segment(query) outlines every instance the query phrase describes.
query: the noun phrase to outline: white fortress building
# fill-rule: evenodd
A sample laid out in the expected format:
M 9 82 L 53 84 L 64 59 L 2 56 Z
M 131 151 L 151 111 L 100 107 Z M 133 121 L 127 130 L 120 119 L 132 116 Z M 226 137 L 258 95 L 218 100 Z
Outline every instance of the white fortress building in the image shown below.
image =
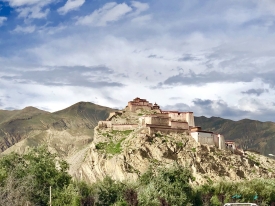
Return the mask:
M 195 126 L 194 116 L 193 112 L 166 111 L 162 111 L 157 104 L 153 104 L 146 100 L 137 97 L 133 100 L 128 102 L 128 104 L 124 110 L 116 112 L 110 114 L 109 118 L 105 121 L 101 121 L 97 124 L 99 128 L 109 128 L 115 130 L 132 130 L 138 128 L 144 127 L 148 129 L 149 136 L 158 132 L 167 133 L 185 133 L 189 134 L 198 142 L 202 144 L 211 145 L 216 147 L 220 149 L 227 149 L 228 145 L 225 141 L 224 136 L 220 134 L 215 134 L 214 132 L 202 130 L 200 126 Z M 118 117 L 122 116 L 126 112 L 134 114 L 137 116 L 140 115 L 137 122 L 126 121 L 125 119 L 118 121 Z M 230 142 L 230 148 L 235 148 L 235 143 Z M 142 112 L 146 113 L 148 114 L 142 114 Z

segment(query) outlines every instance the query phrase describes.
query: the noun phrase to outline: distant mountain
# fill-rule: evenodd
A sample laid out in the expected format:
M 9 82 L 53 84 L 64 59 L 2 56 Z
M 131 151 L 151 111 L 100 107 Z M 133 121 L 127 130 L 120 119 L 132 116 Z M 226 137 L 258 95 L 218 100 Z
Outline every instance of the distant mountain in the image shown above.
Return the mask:
M 133 130 L 120 131 L 101 128 L 94 129 L 98 122 L 107 118 L 111 112 L 116 110 L 86 102 L 79 102 L 63 110 L 52 113 L 40 110 L 33 107 L 28 107 L 22 110 L 10 111 L 0 110 L 0 156 L 7 154 L 14 151 L 20 153 L 24 152 L 30 147 L 46 144 L 50 152 L 56 153 L 67 161 L 70 165 L 69 172 L 75 178 L 87 181 L 91 183 L 108 175 L 117 180 L 134 180 L 149 168 L 165 167 L 176 163 L 191 168 L 197 184 L 222 180 L 238 180 L 258 178 L 275 178 L 274 160 L 248 151 L 244 157 L 233 154 L 229 151 L 198 144 L 192 137 L 184 133 L 178 134 L 163 134 L 159 133 L 151 138 L 144 127 Z M 216 117 L 195 117 L 196 125 L 200 125 L 204 130 L 208 130 L 223 134 L 225 138 L 234 140 L 245 149 L 260 150 L 263 154 L 274 153 L 275 143 L 275 123 L 250 120 L 233 121 Z M 138 121 L 139 113 L 134 114 L 126 112 L 113 121 L 121 119 Z
M 21 110 L 8 111 L 4 110 L 0 110 L 0 152 L 2 152 L 13 145 L 27 138 L 27 143 L 25 140 L 25 146 L 33 146 L 41 143 L 48 144 L 51 139 L 57 139 L 63 135 L 66 133 L 64 142 L 67 136 L 76 137 L 76 139 L 69 144 L 77 143 L 77 137 L 81 135 L 81 138 L 92 140 L 94 128 L 99 120 L 105 120 L 114 109 L 109 108 L 86 102 L 79 102 L 63 110 L 52 113 L 48 112 L 32 107 L 27 107 Z
M 235 140 L 238 145 L 245 149 L 250 149 L 258 151 L 262 154 L 267 155 L 271 153 L 274 154 L 275 152 L 275 122 L 262 122 L 254 120 L 245 119 L 238 121 L 234 121 L 217 117 L 213 117 L 209 118 L 202 116 L 200 117 L 195 117 L 195 123 L 200 126 L 205 130 L 213 131 L 224 135 L 226 140 Z
M 65 155 L 71 150 L 76 150 L 84 145 L 88 142 L 92 141 L 94 132 L 94 128 L 100 120 L 104 120 L 108 117 L 110 112 L 117 110 L 87 102 L 79 102 L 65 109 L 52 113 L 32 107 L 27 107 L 21 110 L 8 111 L 6 110 L 0 110 L 0 153 L 4 151 L 19 142 L 18 146 L 13 148 L 13 150 L 19 149 L 20 147 L 24 148 L 34 146 L 41 144 L 49 144 L 60 153 Z M 263 122 L 246 119 L 238 121 L 234 121 L 217 117 L 213 117 L 209 118 L 203 116 L 199 117 L 195 117 L 195 123 L 200 126 L 205 130 L 213 131 L 224 135 L 226 140 L 233 140 L 244 149 L 249 149 L 256 150 L 265 155 L 270 153 L 275 154 L 275 123 L 271 122 Z

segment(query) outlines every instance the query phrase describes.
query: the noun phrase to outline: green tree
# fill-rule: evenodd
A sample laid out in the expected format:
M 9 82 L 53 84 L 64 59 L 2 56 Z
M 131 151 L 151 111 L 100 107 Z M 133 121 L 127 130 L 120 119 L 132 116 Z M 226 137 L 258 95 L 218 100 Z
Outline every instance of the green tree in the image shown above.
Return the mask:
M 125 187 L 126 185 L 120 182 L 113 180 L 110 177 L 106 176 L 103 181 L 96 184 L 95 186 L 97 189 L 98 200 L 97 205 L 100 206 L 109 206 L 114 204 L 118 202 L 123 202 L 123 196 L 125 191 Z
M 71 180 L 71 176 L 67 172 L 69 166 L 65 161 L 58 159 L 56 155 L 49 152 L 45 146 L 36 148 L 32 149 L 26 154 L 20 154 L 14 153 L 4 156 L 0 160 L 0 184 L 1 186 L 0 191 L 4 192 L 4 194 L 1 201 L 5 203 L 0 205 L 8 205 L 8 201 L 10 197 L 15 195 L 15 193 L 21 194 L 16 196 L 16 201 L 20 201 L 21 197 L 22 196 L 26 197 L 24 201 L 28 201 L 36 205 L 48 205 L 49 201 L 49 189 L 51 185 L 52 191 L 52 195 L 53 199 L 59 197 L 62 190 L 69 185 Z
M 194 195 L 193 190 L 189 183 L 190 180 L 194 180 L 194 178 L 189 170 L 178 165 L 171 168 L 163 168 L 159 169 L 155 174 L 150 169 L 148 172 L 141 176 L 140 181 L 141 184 L 145 184 L 138 189 L 142 190 L 140 192 L 139 202 L 143 205 L 150 204 L 155 206 L 157 201 L 159 206 L 161 201 L 162 203 L 167 202 L 168 205 L 187 205 L 193 203 Z M 150 195 L 145 194 L 143 191 L 147 191 Z

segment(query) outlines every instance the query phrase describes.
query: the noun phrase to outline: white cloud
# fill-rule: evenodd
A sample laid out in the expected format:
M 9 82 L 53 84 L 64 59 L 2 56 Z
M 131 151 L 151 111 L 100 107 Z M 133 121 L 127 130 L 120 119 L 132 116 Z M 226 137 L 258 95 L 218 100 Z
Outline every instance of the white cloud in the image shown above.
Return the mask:
M 36 5 L 36 6 L 20 8 L 16 9 L 17 13 L 18 11 L 19 13 L 18 17 L 28 19 L 37 19 L 46 18 L 48 14 L 50 11 L 50 9 L 46 9 L 43 11 L 42 12 L 43 6 L 41 5 Z
M 148 14 L 148 15 L 139 16 L 134 18 L 131 20 L 132 22 L 142 24 L 147 22 L 152 19 L 152 16 Z
M 132 1 L 132 6 L 137 10 L 131 15 L 136 16 L 145 11 L 149 9 L 149 4 L 145 3 L 143 3 L 136 1 Z
M 98 26 L 105 26 L 108 24 L 106 23 L 117 21 L 122 18 L 126 14 L 132 11 L 132 8 L 125 4 L 126 3 L 118 4 L 114 2 L 111 2 L 106 4 L 103 7 L 95 11 L 91 14 L 83 17 L 79 17 L 77 21 L 77 24 L 85 25 Z
M 274 15 L 275 13 L 275 1 L 273 0 L 265 0 L 257 1 L 259 0 L 254 0 L 254 1 L 258 6 L 263 13 L 269 13 Z
M 15 11 L 19 13 L 18 16 L 20 18 L 24 18 L 26 24 L 27 23 L 28 23 L 34 19 L 39 19 L 46 18 L 50 11 L 50 9 L 45 7 L 49 6 L 47 5 L 60 1 L 58 0 L 4 0 L 6 1 L 10 4 L 9 5 L 15 9 Z
M 68 0 L 64 6 L 58 9 L 58 12 L 63 15 L 69 12 L 70 11 L 75 10 L 82 6 L 85 2 L 85 0 Z
M 14 32 L 21 33 L 19 32 L 26 33 L 33 33 L 35 31 L 36 27 L 34 26 L 28 26 L 24 27 L 18 26 L 12 31 Z
M 136 1 L 123 3 L 110 2 L 99 8 L 91 10 L 90 15 L 76 18 L 77 24 L 96 26 L 103 26 L 98 29 L 76 26 L 67 21 L 63 22 L 54 22 L 53 27 L 47 25 L 42 29 L 38 26 L 23 27 L 23 25 L 17 27 L 14 32 L 21 32 L 30 33 L 36 30 L 42 42 L 34 46 L 30 45 L 27 50 L 22 50 L 17 53 L 21 60 L 25 58 L 26 65 L 30 64 L 29 58 L 39 66 L 51 68 L 51 73 L 47 76 L 41 75 L 39 80 L 35 72 L 28 73 L 36 83 L 13 81 L 19 88 L 27 93 L 22 99 L 12 99 L 15 106 L 20 105 L 23 98 L 25 105 L 37 105 L 48 106 L 51 110 L 64 107 L 64 98 L 67 106 L 81 100 L 93 101 L 96 99 L 86 94 L 94 93 L 97 98 L 96 103 L 116 107 L 122 107 L 131 99 L 137 96 L 146 98 L 152 102 L 156 101 L 163 106 L 181 103 L 188 105 L 193 109 L 196 115 L 219 115 L 232 118 L 229 113 L 237 114 L 234 118 L 245 118 L 249 111 L 252 115 L 264 109 L 274 111 L 275 82 L 273 77 L 275 58 L 275 50 L 272 43 L 275 39 L 272 35 L 272 30 L 265 30 L 261 29 L 265 24 L 269 27 L 273 25 L 273 16 L 269 13 L 265 14 L 263 6 L 257 6 L 256 0 L 250 5 L 250 0 L 237 1 L 231 0 L 224 2 L 213 0 L 200 4 L 201 0 L 189 1 L 167 0 L 152 0 L 150 4 L 142 3 Z M 122 88 L 107 88 L 83 87 L 83 78 L 78 74 L 79 70 L 72 72 L 69 68 L 75 66 L 92 67 L 96 65 L 103 65 L 111 69 L 114 73 L 98 76 L 91 72 L 89 78 L 91 82 L 100 81 L 102 77 L 110 81 L 120 82 L 126 86 Z M 60 78 L 65 82 L 72 85 L 71 77 L 75 77 L 73 86 L 60 86 L 51 78 L 57 76 L 58 72 L 56 66 L 62 68 L 67 66 L 70 78 Z M 32 13 L 25 7 L 20 7 L 22 18 L 42 17 L 46 7 L 42 6 L 41 0 L 29 6 L 34 7 L 38 5 L 42 9 Z M 70 0 L 59 11 L 65 13 L 77 8 L 81 3 Z M 270 91 L 257 96 L 246 95 L 242 92 L 262 88 Z M 18 60 L 10 61 L 11 57 L 0 66 L 9 64 L 21 71 L 22 67 Z M 173 84 L 159 85 L 174 76 L 178 76 L 182 82 Z M 27 94 L 31 93 L 35 84 L 39 90 L 36 94 L 41 92 L 41 96 L 29 98 Z M 56 88 L 63 94 L 56 102 L 50 92 Z M 211 100 L 211 110 L 207 113 L 207 107 L 203 107 L 198 104 L 203 104 Z M 265 120 L 272 119 L 261 114 L 255 117 Z M 116 21 L 118 26 L 110 27 L 105 26 Z M 47 85 L 41 86 L 44 81 L 52 82 L 51 86 Z M 195 98 L 202 101 L 192 107 Z M 238 110 L 247 112 L 238 115 Z M 1 104 L 8 105 L 3 99 Z M 118 103 L 110 99 L 119 99 Z M 265 102 L 261 106 L 256 102 Z M 7 76 L 5 81 L 11 81 Z M 259 25 L 259 29 L 254 28 Z
M 8 17 L 4 17 L 0 16 L 0 26 L 2 26 L 5 20 L 6 22 L 7 18 Z
M 15 7 L 30 5 L 32 5 L 36 4 L 40 2 L 42 2 L 45 0 L 4 0 L 8 2 L 10 6 Z

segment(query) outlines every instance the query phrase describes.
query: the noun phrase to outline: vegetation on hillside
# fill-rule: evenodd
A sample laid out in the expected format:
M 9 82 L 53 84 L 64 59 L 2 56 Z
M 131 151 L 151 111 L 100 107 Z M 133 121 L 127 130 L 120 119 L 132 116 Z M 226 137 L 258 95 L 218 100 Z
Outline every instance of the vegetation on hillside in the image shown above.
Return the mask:
M 177 206 L 194 205 L 212 205 L 217 206 L 225 202 L 259 202 L 269 204 L 275 201 L 275 179 L 256 179 L 251 181 L 235 182 L 221 182 L 214 185 L 210 183 L 199 187 L 194 187 L 190 184 L 194 179 L 189 169 L 176 165 L 170 168 L 151 168 L 146 173 L 142 174 L 136 182 L 125 182 L 115 181 L 108 177 L 91 185 L 81 182 L 73 181 L 67 172 L 68 164 L 59 158 L 54 154 L 49 153 L 45 147 L 41 147 L 30 150 L 27 154 L 21 155 L 14 153 L 5 156 L 0 159 L 0 206 L 17 205 L 49 205 L 50 200 L 49 191 L 51 186 L 52 192 L 52 205 L 57 206 L 88 206 L 92 205 L 103 206 L 111 205 L 124 206 L 166 206 L 173 205 Z
M 238 121 L 233 121 L 228 119 L 224 119 L 219 117 L 213 117 L 209 118 L 203 116 L 199 117 L 195 117 L 195 124 L 201 126 L 203 130 L 207 130 L 216 132 L 224 135 L 226 140 L 235 140 L 238 145 L 244 149 L 259 151 L 261 154 L 267 155 L 274 152 L 275 144 L 275 122 L 262 122 L 254 120 L 245 119 Z

